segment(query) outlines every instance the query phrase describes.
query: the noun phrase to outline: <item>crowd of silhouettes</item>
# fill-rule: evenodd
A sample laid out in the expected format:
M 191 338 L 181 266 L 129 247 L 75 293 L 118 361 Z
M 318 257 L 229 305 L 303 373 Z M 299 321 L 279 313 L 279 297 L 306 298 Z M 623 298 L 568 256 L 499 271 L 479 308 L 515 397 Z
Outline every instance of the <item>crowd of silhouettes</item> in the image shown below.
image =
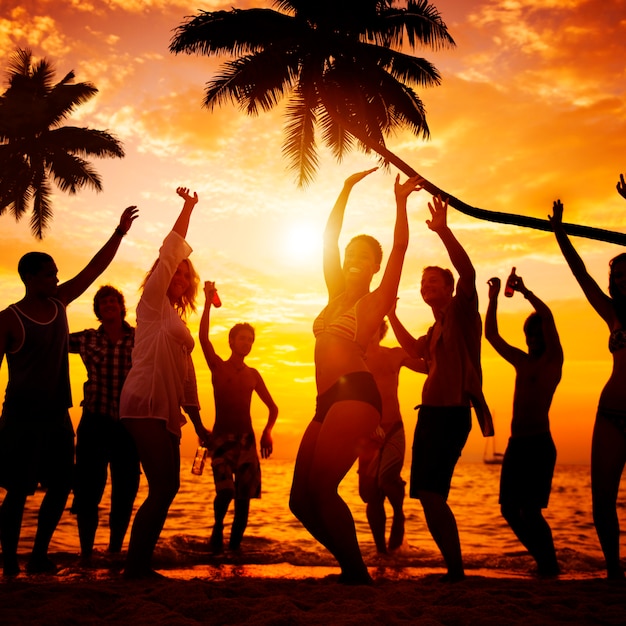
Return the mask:
M 33 548 L 25 567 L 29 574 L 54 573 L 58 568 L 48 555 L 50 542 L 73 489 L 72 512 L 76 514 L 82 564 L 91 563 L 99 520 L 98 511 L 110 470 L 109 553 L 121 554 L 143 470 L 149 489 L 133 520 L 124 567 L 125 578 L 154 577 L 153 554 L 180 483 L 182 425 L 190 418 L 202 448 L 209 452 L 215 485 L 214 522 L 207 544 L 214 555 L 224 551 L 224 521 L 231 502 L 235 505 L 227 549 L 240 551 L 252 500 L 261 496 L 261 459 L 273 454 L 272 432 L 279 410 L 260 373 L 245 363 L 256 337 L 253 325 L 237 322 L 229 332 L 230 356 L 219 357 L 209 336 L 212 305 L 221 305 L 213 282 L 204 282 L 205 301 L 198 338 L 211 373 L 215 404 L 214 427 L 209 430 L 202 421 L 192 354 L 195 342 L 185 320 L 195 310 L 200 278 L 189 258 L 192 250 L 185 238 L 199 197 L 184 186 L 176 189 L 184 204 L 143 282 L 134 329 L 126 321 L 125 295 L 109 284 L 98 289 L 92 302 L 99 327 L 70 333 L 65 307 L 88 289 L 113 260 L 121 242 L 138 216 L 137 207 L 127 207 L 108 241 L 77 276 L 59 284 L 56 262 L 46 253 L 29 252 L 20 259 L 17 270 L 26 290 L 23 299 L 0 312 L 0 364 L 6 355 L 9 377 L 0 422 L 0 486 L 6 490 L 0 509 L 0 537 L 4 577 L 20 574 L 18 547 L 26 499 L 40 486 L 46 490 L 39 511 Z M 398 291 L 409 240 L 408 199 L 423 187 L 418 176 L 394 183 L 395 219 L 392 247 L 384 267 L 382 247 L 370 234 L 351 238 L 342 257 L 338 244 L 352 188 L 378 168 L 349 175 L 328 217 L 323 240 L 323 270 L 329 301 L 313 323 L 316 396 L 314 415 L 304 432 L 296 458 L 289 507 L 310 534 L 334 556 L 340 568 L 339 582 L 350 585 L 372 583 L 358 543 L 353 515 L 337 488 L 358 460 L 359 490 L 378 553 L 391 553 L 403 547 L 405 530 L 403 469 L 406 440 L 398 396 L 399 374 L 402 366 L 425 375 L 412 446 L 408 495 L 420 501 L 428 528 L 448 569 L 442 580 L 455 583 L 465 577 L 459 530 L 448 499 L 455 468 L 472 428 L 472 408 L 484 437 L 494 436 L 493 421 L 482 389 L 481 342 L 483 330 L 473 263 L 448 224 L 448 201 L 436 195 L 429 201 L 428 229 L 440 239 L 459 278 L 450 269 L 424 264 L 420 289 L 423 302 L 431 308 L 434 322 L 425 334 L 415 338 L 395 314 Z M 560 574 L 552 533 L 542 511 L 548 506 L 557 453 L 550 429 L 549 410 L 562 374 L 564 356 L 554 317 L 548 305 L 528 288 L 520 275 L 510 276 L 505 294 L 520 293 L 533 308 L 523 325 L 527 349 L 512 346 L 500 335 L 497 312 L 502 280 L 490 278 L 484 332 L 489 344 L 516 369 L 510 435 L 502 462 L 499 497 L 502 516 L 536 563 L 538 576 L 554 577 Z M 600 395 L 591 444 L 592 517 L 611 579 L 625 578 L 620 561 L 617 498 L 626 455 L 626 252 L 610 260 L 608 295 L 590 275 L 563 227 L 563 204 L 556 199 L 549 221 L 564 257 L 587 300 L 607 325 L 613 370 Z M 68 410 L 72 406 L 68 352 L 79 353 L 88 372 L 76 438 Z M 254 391 L 268 409 L 267 423 L 257 444 L 250 411 Z M 387 331 L 386 316 L 400 346 L 391 349 L 380 344 Z M 394 510 L 388 541 L 386 537 L 386 499 Z M 617 192 L 626 200 L 626 182 L 621 174 Z M 380 283 L 372 290 L 373 277 L 382 269 Z

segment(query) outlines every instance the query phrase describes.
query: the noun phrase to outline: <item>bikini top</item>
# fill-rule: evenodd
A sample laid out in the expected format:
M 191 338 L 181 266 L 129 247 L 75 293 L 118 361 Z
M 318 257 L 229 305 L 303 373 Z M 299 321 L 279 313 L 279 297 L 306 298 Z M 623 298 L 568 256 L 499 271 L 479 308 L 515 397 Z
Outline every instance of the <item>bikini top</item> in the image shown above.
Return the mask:
M 328 306 L 324 308 L 315 320 L 313 324 L 313 331 L 315 338 L 324 332 L 352 341 L 356 341 L 357 331 L 356 308 L 356 304 L 347 311 L 333 320 L 328 324 L 326 324 L 325 317 Z
M 613 353 L 626 347 L 626 330 L 620 328 L 612 330 L 609 337 L 609 342 L 608 346 L 611 353 Z

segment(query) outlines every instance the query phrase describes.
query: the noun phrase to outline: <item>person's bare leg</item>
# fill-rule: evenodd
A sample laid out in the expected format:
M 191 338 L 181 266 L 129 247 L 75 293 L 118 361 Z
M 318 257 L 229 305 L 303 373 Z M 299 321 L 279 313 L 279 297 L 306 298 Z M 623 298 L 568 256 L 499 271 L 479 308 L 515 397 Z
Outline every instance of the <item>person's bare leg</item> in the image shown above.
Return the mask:
M 312 421 L 307 428 L 301 441 L 297 455 L 295 464 L 289 503 L 290 509 L 296 518 L 300 521 L 310 534 L 336 557 L 335 550 L 330 537 L 321 521 L 315 504 L 313 500 L 312 483 L 315 479 L 311 469 L 316 450 L 318 437 L 321 427 L 320 422 Z
M 248 521 L 250 505 L 250 498 L 236 498 L 234 504 L 234 514 L 233 523 L 231 529 L 231 534 L 229 540 L 229 550 L 239 550 Z
M 223 538 L 224 520 L 230 504 L 234 496 L 232 489 L 220 489 L 216 494 L 213 505 L 214 515 L 214 524 L 209 542 L 209 548 L 213 554 L 221 554 L 223 551 Z
M 366 515 L 374 540 L 376 547 L 378 553 L 383 554 L 387 552 L 385 532 L 386 526 L 386 514 L 384 506 L 384 497 L 376 497 L 371 499 L 366 506 Z
M 390 532 L 388 549 L 391 551 L 396 550 L 402 546 L 404 540 L 405 528 L 405 516 L 403 510 L 403 506 L 405 495 L 405 483 L 399 476 L 397 481 L 386 483 L 383 488 L 383 492 L 391 504 L 393 512 L 393 518 Z
M 363 560 L 357 539 L 353 517 L 350 510 L 337 491 L 339 484 L 358 458 L 360 449 L 370 436 L 379 422 L 379 413 L 369 404 L 358 401 L 342 401 L 334 404 L 328 413 L 318 435 L 316 451 L 311 468 L 311 476 L 315 478 L 312 488 L 320 519 L 329 536 L 342 571 L 340 581 L 349 584 L 362 584 L 372 582 Z
M 41 504 L 38 516 L 38 524 L 32 551 L 27 566 L 28 573 L 51 573 L 57 571 L 57 566 L 48 558 L 48 550 L 51 539 L 64 511 L 71 489 L 70 483 L 61 483 L 49 486 Z
M 624 572 L 620 563 L 619 544 L 620 529 L 617 511 L 617 499 L 621 477 L 626 460 L 626 442 L 623 434 L 615 425 L 600 416 L 596 420 L 593 433 L 591 463 L 591 472 L 593 515 L 595 528 L 605 557 L 608 579 L 619 579 L 624 578 Z
M 2 547 L 3 563 L 3 572 L 4 576 L 16 576 L 20 571 L 17 554 L 24 509 L 27 497 L 25 493 L 9 490 L 7 492 L 0 508 L 0 539 Z
M 432 536 L 441 552 L 448 570 L 444 580 L 450 582 L 455 582 L 461 580 L 465 577 L 458 530 L 454 515 L 443 496 L 432 492 L 419 491 L 418 495 L 422 503 L 427 524 Z
M 126 420 L 128 429 L 135 441 L 141 462 L 148 484 L 148 496 L 137 512 L 132 527 L 124 575 L 128 578 L 141 578 L 152 574 L 152 556 L 172 502 L 179 488 L 180 472 L 180 458 L 178 444 L 172 435 L 166 429 L 163 420 L 148 419 Z

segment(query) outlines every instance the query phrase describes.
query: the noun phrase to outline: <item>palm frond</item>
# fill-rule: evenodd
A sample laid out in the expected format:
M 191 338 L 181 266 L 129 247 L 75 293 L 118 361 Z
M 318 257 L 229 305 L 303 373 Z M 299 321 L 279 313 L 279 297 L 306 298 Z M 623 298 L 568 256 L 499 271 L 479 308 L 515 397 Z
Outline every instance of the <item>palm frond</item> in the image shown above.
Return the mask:
M 58 83 L 52 88 L 46 98 L 47 109 L 47 115 L 46 126 L 56 126 L 62 122 L 75 108 L 85 103 L 91 99 L 98 93 L 98 89 L 92 84 L 87 82 L 72 84 Z
M 353 137 L 334 117 L 330 116 L 323 106 L 318 117 L 318 122 L 322 132 L 322 138 L 325 145 L 329 148 L 339 163 L 343 158 L 354 146 L 354 141 Z
M 258 114 L 259 108 L 267 111 L 274 107 L 278 102 L 292 86 L 297 65 L 297 59 L 291 59 L 275 50 L 271 50 L 242 57 L 224 64 L 222 73 L 207 85 L 205 94 L 204 105 L 210 109 L 227 101 L 231 101 L 236 103 L 249 114 L 254 115 Z
M 110 157 L 123 158 L 125 155 L 122 143 L 112 134 L 107 131 L 69 126 L 65 126 L 50 131 L 41 139 L 46 149 L 64 150 L 72 154 L 81 156 Z
M 237 56 L 259 51 L 286 39 L 293 39 L 299 37 L 298 25 L 293 18 L 270 9 L 255 8 L 246 10 L 234 9 L 227 11 L 200 11 L 198 15 L 190 18 L 177 27 L 169 47 L 171 53 L 197 53 L 207 55 L 230 55 Z
M 88 186 L 98 191 L 102 191 L 102 183 L 100 177 L 92 166 L 86 161 L 63 150 L 58 150 L 48 156 L 46 163 L 48 171 L 61 191 L 74 194 L 83 187 Z
M 35 237 L 42 240 L 45 229 L 47 228 L 52 217 L 51 190 L 43 171 L 39 171 L 34 177 L 32 187 L 34 191 L 33 196 L 33 208 L 30 223 L 31 231 Z
M 296 88 L 286 110 L 286 117 L 287 121 L 282 152 L 288 159 L 290 163 L 290 169 L 296 172 L 299 186 L 306 186 L 312 181 L 318 168 L 319 161 L 315 141 L 316 110 L 318 105 L 317 96 L 313 85 L 306 83 Z
M 445 24 L 437 8 L 426 0 L 408 0 L 406 8 L 399 8 L 389 5 L 381 11 L 367 31 L 368 39 L 386 47 L 401 49 L 406 42 L 412 51 L 419 46 L 427 46 L 435 50 L 456 45 Z

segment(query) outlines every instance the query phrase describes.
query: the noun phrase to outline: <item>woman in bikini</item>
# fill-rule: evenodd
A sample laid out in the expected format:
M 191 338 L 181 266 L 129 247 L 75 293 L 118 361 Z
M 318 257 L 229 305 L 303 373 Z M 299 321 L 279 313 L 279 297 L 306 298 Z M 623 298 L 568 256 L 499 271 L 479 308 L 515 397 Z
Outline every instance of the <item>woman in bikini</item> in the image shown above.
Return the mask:
M 591 461 L 591 471 L 593 514 L 594 523 L 606 561 L 608 579 L 624 579 L 624 572 L 620 564 L 619 547 L 620 530 L 616 504 L 621 477 L 626 461 L 626 253 L 622 253 L 609 262 L 609 295 L 605 294 L 587 271 L 583 262 L 571 243 L 562 225 L 563 205 L 558 199 L 553 206 L 553 215 L 549 218 L 563 254 L 589 302 L 610 328 L 609 348 L 613 358 L 613 370 L 601 393 L 593 431 Z M 626 199 L 626 184 L 622 174 L 617 187 L 619 193 Z
M 317 399 L 316 412 L 302 439 L 296 461 L 290 500 L 290 509 L 312 535 L 334 555 L 341 568 L 340 581 L 346 584 L 366 584 L 372 581 L 361 555 L 351 512 L 337 491 L 340 483 L 357 459 L 361 448 L 379 424 L 381 417 L 380 395 L 365 360 L 365 351 L 372 336 L 395 301 L 404 258 L 408 243 L 407 197 L 414 191 L 421 189 L 419 176 L 400 184 L 398 175 L 395 182 L 396 216 L 393 246 L 380 285 L 370 293 L 370 284 L 374 275 L 380 269 L 382 254 L 380 244 L 370 236 L 360 235 L 352 239 L 346 247 L 343 267 L 338 243 L 348 198 L 353 186 L 378 168 L 351 175 L 346 181 L 328 219 L 324 236 L 324 274 L 329 296 L 328 304 L 314 322 Z

